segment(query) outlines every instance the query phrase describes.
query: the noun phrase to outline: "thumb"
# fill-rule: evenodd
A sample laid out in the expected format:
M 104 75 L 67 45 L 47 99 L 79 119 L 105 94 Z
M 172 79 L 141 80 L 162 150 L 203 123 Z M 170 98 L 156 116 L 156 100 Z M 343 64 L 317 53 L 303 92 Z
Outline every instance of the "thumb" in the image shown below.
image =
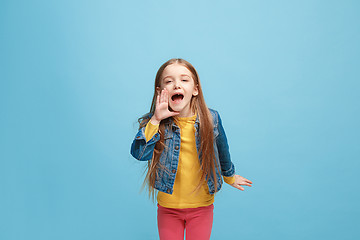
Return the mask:
M 170 116 L 175 116 L 180 114 L 180 112 L 174 112 L 170 111 Z

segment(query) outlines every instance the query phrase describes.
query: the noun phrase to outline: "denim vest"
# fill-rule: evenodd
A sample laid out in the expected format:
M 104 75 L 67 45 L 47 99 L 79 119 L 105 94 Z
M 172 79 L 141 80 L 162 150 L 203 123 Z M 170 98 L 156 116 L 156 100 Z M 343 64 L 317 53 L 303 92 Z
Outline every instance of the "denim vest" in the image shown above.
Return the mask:
M 160 156 L 160 162 L 165 168 L 158 168 L 158 174 L 155 180 L 155 184 L 154 188 L 165 193 L 172 194 L 178 165 L 181 141 L 180 134 L 180 129 L 174 122 L 171 118 L 165 119 L 165 127 L 164 142 L 166 146 Z M 215 161 L 218 166 L 216 169 L 217 187 L 216 191 L 212 180 L 214 176 L 210 176 L 207 181 L 208 188 L 211 195 L 220 190 L 223 182 L 221 175 L 228 177 L 235 175 L 235 168 L 231 160 L 226 136 L 224 131 L 219 113 L 215 110 L 209 109 L 213 118 L 214 132 L 214 145 Z M 147 143 L 145 136 L 145 127 L 142 127 L 137 133 L 132 143 L 130 152 L 133 157 L 141 161 L 148 161 L 152 159 L 155 145 L 160 139 L 160 134 L 157 132 Z M 199 125 L 198 116 L 194 124 L 195 130 L 196 147 L 199 154 L 200 148 Z M 201 154 L 199 157 L 199 161 L 201 161 Z M 219 171 L 220 168 L 221 174 Z

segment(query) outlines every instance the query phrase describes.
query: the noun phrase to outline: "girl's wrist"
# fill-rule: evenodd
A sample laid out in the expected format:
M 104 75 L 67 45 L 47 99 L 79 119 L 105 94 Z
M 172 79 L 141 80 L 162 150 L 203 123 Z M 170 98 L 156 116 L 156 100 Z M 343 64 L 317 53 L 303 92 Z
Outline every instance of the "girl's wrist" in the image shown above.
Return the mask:
M 150 121 L 153 125 L 157 125 L 161 122 L 158 120 L 153 116 L 154 117 L 151 117 Z

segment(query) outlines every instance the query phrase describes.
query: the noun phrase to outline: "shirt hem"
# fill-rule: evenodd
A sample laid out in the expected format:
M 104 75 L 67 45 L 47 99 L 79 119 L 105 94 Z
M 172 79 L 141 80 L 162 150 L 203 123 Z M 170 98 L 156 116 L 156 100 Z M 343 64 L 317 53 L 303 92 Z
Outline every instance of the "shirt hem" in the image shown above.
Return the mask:
M 214 203 L 214 199 L 211 200 L 211 201 L 204 203 L 188 204 L 171 204 L 163 203 L 158 201 L 158 204 L 163 207 L 168 208 L 174 208 L 178 209 L 193 208 L 204 207 L 209 206 Z

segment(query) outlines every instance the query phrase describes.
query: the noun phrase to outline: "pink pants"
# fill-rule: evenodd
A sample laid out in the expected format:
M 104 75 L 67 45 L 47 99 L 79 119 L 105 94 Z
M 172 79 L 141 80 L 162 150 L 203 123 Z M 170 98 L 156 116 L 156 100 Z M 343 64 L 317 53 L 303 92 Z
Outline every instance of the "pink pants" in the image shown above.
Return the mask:
M 173 208 L 167 208 L 163 207 L 158 204 L 158 215 L 157 217 L 160 240 L 184 240 L 184 231 L 186 228 L 186 240 L 209 240 L 210 238 L 213 220 L 213 211 L 214 207 L 213 204 L 204 207 L 192 208 L 181 209 Z

